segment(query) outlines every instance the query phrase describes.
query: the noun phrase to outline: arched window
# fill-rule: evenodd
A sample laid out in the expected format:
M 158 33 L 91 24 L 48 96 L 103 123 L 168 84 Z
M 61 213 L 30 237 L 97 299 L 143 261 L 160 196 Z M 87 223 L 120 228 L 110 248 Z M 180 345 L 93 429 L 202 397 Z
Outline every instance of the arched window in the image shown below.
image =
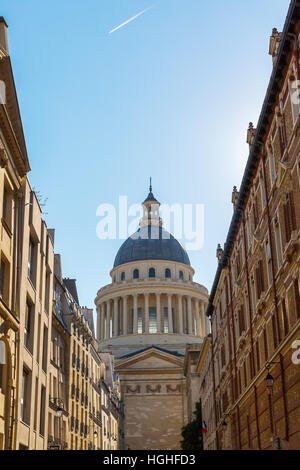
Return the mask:
M 183 271 L 179 271 L 179 279 L 182 279 L 183 281 Z
M 154 268 L 150 268 L 149 271 L 149 278 L 154 278 L 155 276 L 155 269 Z
M 121 275 L 121 281 L 124 281 L 125 279 L 125 272 L 122 272 Z
M 139 277 L 139 270 L 137 269 L 136 268 L 133 272 L 133 277 L 134 279 L 138 279 Z
M 171 278 L 171 272 L 169 268 L 168 267 L 165 271 L 165 277 L 167 278 Z

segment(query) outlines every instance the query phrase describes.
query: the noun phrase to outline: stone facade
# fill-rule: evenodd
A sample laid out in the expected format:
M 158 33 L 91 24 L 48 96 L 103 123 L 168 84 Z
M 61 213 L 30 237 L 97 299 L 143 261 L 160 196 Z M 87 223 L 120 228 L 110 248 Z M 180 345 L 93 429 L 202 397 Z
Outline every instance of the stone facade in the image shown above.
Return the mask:
M 185 380 L 183 376 L 183 356 L 164 349 L 153 346 L 129 355 L 118 361 L 115 369 L 119 374 L 125 406 L 124 412 L 125 416 L 125 449 L 137 450 L 166 449 L 171 450 L 180 449 L 181 429 L 187 419 Z
M 299 167 L 300 145 L 300 105 L 298 96 L 300 75 L 299 60 L 300 27 L 299 14 L 299 2 L 292 0 L 282 35 L 273 29 L 271 38 L 270 51 L 273 57 L 273 72 L 257 128 L 250 124 L 247 136 L 250 152 L 240 191 L 235 188 L 232 195 L 234 214 L 224 249 L 217 248 L 218 267 L 206 314 L 212 317 L 211 355 L 207 354 L 199 369 L 204 386 L 200 388 L 208 429 L 204 442 L 205 448 L 226 449 L 270 449 L 280 446 L 287 449 L 300 449 L 300 367 L 292 359 L 296 340 L 300 340 L 299 247 L 300 225 L 300 172 Z M 268 370 L 274 381 L 274 388 L 265 386 Z M 214 386 L 211 396 L 211 382 Z

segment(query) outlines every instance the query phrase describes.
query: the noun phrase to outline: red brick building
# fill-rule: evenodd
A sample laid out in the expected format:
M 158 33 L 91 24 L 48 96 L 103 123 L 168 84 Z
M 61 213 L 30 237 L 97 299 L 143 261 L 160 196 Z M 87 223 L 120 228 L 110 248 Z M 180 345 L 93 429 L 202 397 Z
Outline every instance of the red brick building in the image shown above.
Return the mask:
M 299 98 L 300 76 L 300 0 L 292 0 L 282 34 L 274 28 L 270 40 L 270 53 L 273 59 L 273 70 L 256 130 L 250 122 L 247 136 L 250 152 L 239 192 L 234 188 L 232 198 L 234 211 L 226 242 L 223 250 L 219 245 L 217 250 L 218 266 L 206 314 L 211 317 L 212 327 L 210 351 L 200 363 L 202 404 L 206 402 L 205 392 L 208 375 L 213 378 L 212 410 L 203 409 L 203 416 L 209 428 L 204 440 L 205 448 L 224 449 L 270 449 L 278 447 L 289 449 L 300 449 L 300 365 L 297 360 L 300 356 L 300 300 L 299 287 L 300 245 L 300 109 Z M 274 381 L 265 381 L 268 373 Z

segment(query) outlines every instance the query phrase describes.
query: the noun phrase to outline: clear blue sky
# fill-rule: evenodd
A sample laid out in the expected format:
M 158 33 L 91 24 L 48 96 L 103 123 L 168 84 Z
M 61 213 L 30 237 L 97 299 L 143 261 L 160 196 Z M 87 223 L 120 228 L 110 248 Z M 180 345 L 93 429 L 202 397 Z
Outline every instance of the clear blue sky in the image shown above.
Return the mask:
M 202 251 L 188 253 L 196 273 L 195 280 L 211 288 L 217 266 L 215 254 L 217 242 L 224 244 L 232 214 L 231 195 L 233 185 L 239 186 L 248 155 L 246 132 L 249 121 L 257 122 L 271 72 L 272 62 L 268 52 L 269 37 L 274 26 L 282 30 L 290 0 L 160 0 L 150 10 L 114 33 L 108 34 L 110 30 L 155 2 L 148 0 L 2 0 L 0 12 L 9 24 L 9 43 L 27 145 L 32 171 L 29 176 L 32 185 L 48 198 L 45 217 L 48 227 L 56 229 L 55 251 L 61 253 L 64 276 L 77 278 L 80 303 L 92 307 L 97 290 L 109 281 L 108 276 L 121 241 L 100 241 L 96 236 L 96 207 L 103 202 L 117 204 L 119 195 L 127 195 L 130 204 L 142 201 L 147 193 L 149 175 L 153 178 L 154 195 L 163 203 L 203 203 L 205 207 L 205 242 Z

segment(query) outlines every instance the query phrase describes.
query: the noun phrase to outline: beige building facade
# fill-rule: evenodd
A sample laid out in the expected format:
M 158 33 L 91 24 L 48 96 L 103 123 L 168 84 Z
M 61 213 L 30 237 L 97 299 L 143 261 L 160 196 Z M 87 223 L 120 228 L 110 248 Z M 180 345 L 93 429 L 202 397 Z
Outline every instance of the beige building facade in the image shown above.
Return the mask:
M 16 440 L 16 401 L 19 371 L 19 359 L 18 348 L 20 333 L 20 322 L 23 306 L 18 295 L 22 282 L 24 258 L 22 254 L 23 238 L 23 215 L 25 208 L 25 194 L 28 190 L 26 183 L 26 175 L 30 169 L 22 127 L 8 47 L 7 34 L 7 25 L 3 17 L 0 17 L 0 76 L 1 90 L 5 94 L 0 99 L 0 449 L 12 449 Z
M 97 331 L 100 349 L 115 355 L 115 370 L 120 378 L 122 395 L 124 399 L 124 447 L 132 449 L 180 449 L 181 427 L 186 423 L 187 415 L 185 379 L 183 372 L 186 343 L 201 344 L 202 338 L 209 332 L 209 323 L 205 313 L 208 295 L 206 288 L 193 281 L 194 270 L 184 249 L 174 237 L 164 230 L 159 214 L 159 202 L 154 198 L 151 186 L 149 194 L 143 205 L 143 215 L 138 232 L 125 241 L 116 256 L 114 266 L 111 272 L 112 283 L 100 289 L 95 300 L 97 311 Z

